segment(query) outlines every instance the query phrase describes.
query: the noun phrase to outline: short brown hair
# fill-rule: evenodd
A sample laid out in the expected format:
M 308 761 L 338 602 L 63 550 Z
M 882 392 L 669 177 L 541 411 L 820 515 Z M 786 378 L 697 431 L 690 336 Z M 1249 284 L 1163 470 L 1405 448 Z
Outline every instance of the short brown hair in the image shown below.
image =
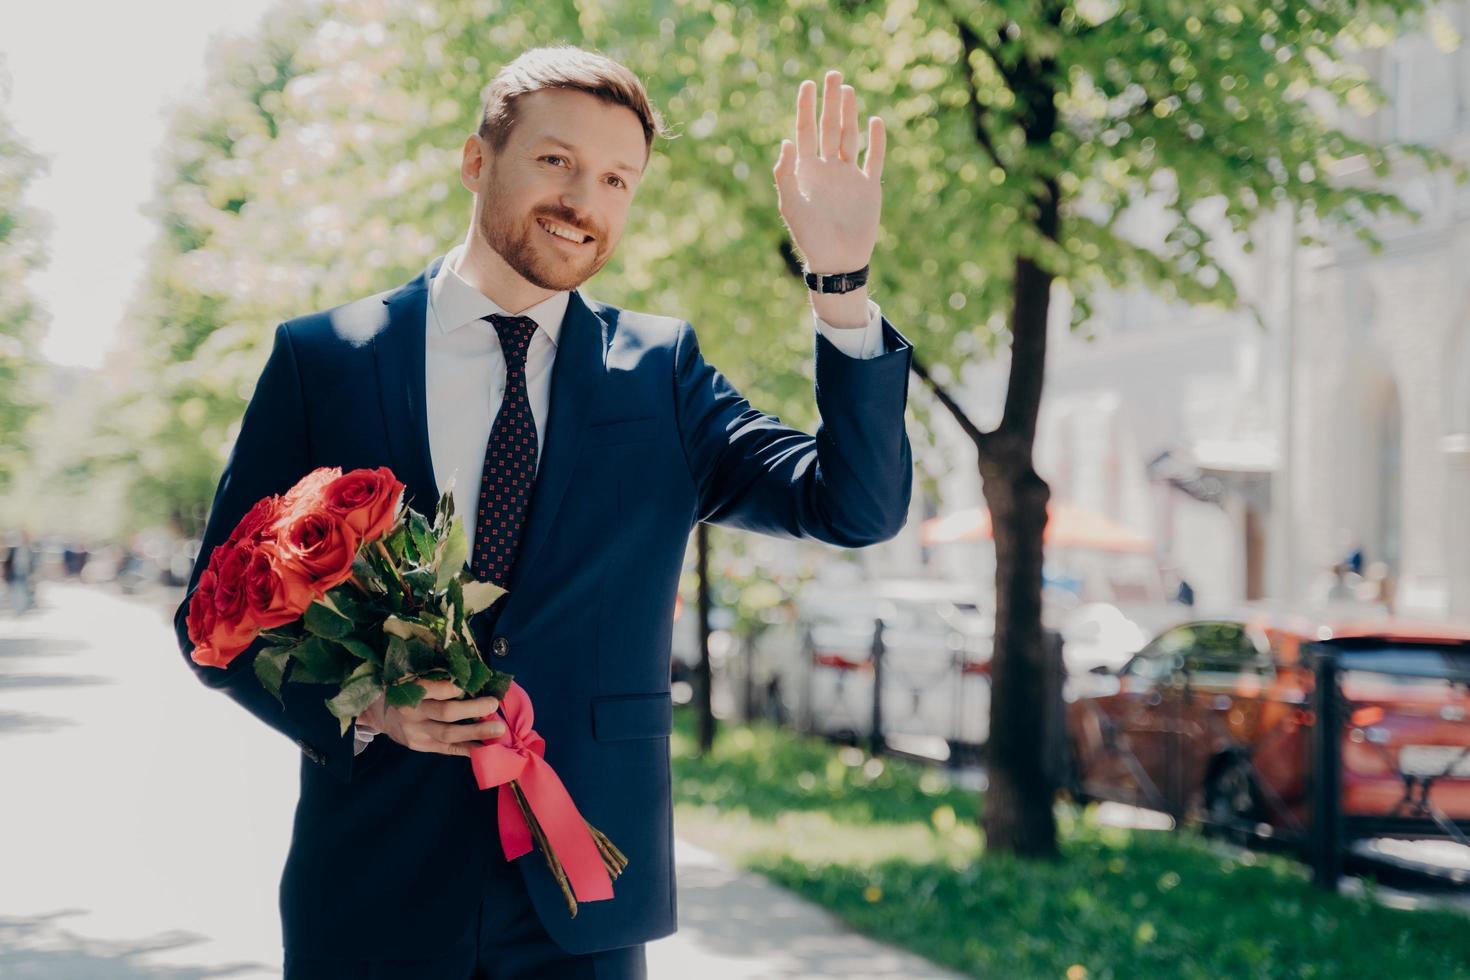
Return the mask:
M 646 148 L 650 153 L 654 136 L 669 136 L 658 110 L 651 105 L 641 80 L 625 66 L 599 53 L 567 44 L 529 49 L 499 70 L 484 91 L 478 133 L 498 153 L 503 150 L 517 121 L 516 103 L 521 96 L 543 89 L 557 88 L 583 91 L 609 103 L 627 107 L 637 115 L 644 129 Z

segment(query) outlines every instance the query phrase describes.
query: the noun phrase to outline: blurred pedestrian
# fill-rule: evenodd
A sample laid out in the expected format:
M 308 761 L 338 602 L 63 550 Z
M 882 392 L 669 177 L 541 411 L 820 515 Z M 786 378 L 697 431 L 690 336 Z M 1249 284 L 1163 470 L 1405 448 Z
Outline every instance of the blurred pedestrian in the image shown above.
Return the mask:
M 7 595 L 11 609 L 18 616 L 35 607 L 35 582 L 38 560 L 38 555 L 28 530 L 23 530 L 13 537 L 5 555 L 4 564 L 4 576 Z

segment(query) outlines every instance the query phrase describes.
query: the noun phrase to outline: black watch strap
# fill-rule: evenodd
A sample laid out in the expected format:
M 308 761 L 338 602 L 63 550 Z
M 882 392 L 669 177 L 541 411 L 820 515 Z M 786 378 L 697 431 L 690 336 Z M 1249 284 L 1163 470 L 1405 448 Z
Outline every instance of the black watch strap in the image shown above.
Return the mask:
M 827 275 L 819 275 L 808 271 L 804 273 L 804 279 L 809 289 L 822 293 L 846 293 L 865 285 L 869 275 L 869 265 L 853 272 Z

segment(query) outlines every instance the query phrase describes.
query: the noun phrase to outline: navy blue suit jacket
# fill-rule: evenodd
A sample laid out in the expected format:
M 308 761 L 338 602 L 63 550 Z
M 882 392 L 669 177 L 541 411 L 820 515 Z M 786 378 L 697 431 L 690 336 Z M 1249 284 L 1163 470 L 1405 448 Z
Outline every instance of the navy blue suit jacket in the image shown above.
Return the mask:
M 692 326 L 676 318 L 621 310 L 572 293 L 554 362 L 544 451 L 507 597 L 473 623 L 481 650 L 529 692 L 550 761 L 587 818 L 620 846 L 631 861 L 613 900 L 583 904 L 573 920 L 539 853 L 517 860 L 547 931 L 567 952 L 588 952 L 652 940 L 676 929 L 669 752 L 671 615 L 689 534 L 698 520 L 855 548 L 892 538 L 905 523 L 911 492 L 911 452 L 904 425 L 911 345 L 884 319 L 885 353 L 866 361 L 849 357 L 816 334 L 816 397 L 822 421 L 814 438 L 754 409 L 701 355 Z M 222 691 L 301 747 L 300 793 L 280 897 L 285 948 L 295 956 L 406 958 L 475 938 L 482 869 L 497 847 L 494 792 L 479 792 L 465 758 L 414 752 L 380 735 L 360 755 L 323 704 L 323 686 L 287 683 L 284 710 L 252 674 L 253 647 L 224 670 L 193 666 L 185 624 L 187 596 L 174 617 L 180 648 L 203 682 Z M 430 458 L 425 401 L 425 306 L 437 260 L 403 287 L 281 324 L 217 490 L 189 593 L 211 554 L 255 500 L 287 489 L 315 466 L 392 467 L 416 509 L 430 514 L 439 495 Z

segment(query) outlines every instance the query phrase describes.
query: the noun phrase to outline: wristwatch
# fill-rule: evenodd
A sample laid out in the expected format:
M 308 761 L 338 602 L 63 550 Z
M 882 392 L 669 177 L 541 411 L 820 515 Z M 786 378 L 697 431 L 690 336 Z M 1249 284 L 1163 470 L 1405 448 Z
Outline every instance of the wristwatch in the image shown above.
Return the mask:
M 869 273 L 869 265 L 853 272 L 828 275 L 819 275 L 808 271 L 804 272 L 804 278 L 809 289 L 822 293 L 846 293 L 866 284 Z

